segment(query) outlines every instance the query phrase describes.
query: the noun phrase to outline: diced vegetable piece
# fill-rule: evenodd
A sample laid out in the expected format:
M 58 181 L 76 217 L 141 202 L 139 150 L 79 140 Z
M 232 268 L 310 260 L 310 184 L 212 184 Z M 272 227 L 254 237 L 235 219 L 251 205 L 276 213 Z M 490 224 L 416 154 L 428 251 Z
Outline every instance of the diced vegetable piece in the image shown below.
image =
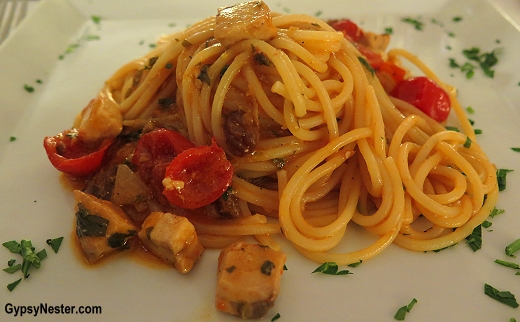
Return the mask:
M 80 244 L 89 262 L 94 263 L 104 256 L 111 253 L 128 248 L 127 242 L 129 238 L 137 233 L 137 228 L 129 220 L 123 210 L 119 207 L 108 201 L 100 199 L 75 189 L 73 193 L 76 203 L 76 234 Z
M 187 218 L 169 213 L 157 212 L 153 212 L 146 218 L 138 235 L 145 247 L 161 259 L 175 266 L 178 271 L 182 273 L 186 273 L 190 271 L 203 252 L 203 248 L 199 241 L 194 227 Z
M 286 258 L 285 254 L 267 247 L 256 244 L 249 244 L 239 241 L 230 245 L 221 251 L 218 262 L 216 304 L 218 310 L 245 318 L 257 319 L 265 315 L 269 309 L 273 306 L 280 289 L 280 282 Z

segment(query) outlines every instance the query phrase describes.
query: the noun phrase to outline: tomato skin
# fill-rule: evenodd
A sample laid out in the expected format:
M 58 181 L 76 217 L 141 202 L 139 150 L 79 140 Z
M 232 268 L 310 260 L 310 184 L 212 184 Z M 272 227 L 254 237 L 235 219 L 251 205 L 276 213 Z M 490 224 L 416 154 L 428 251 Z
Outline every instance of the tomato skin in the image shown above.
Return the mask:
M 53 137 L 45 137 L 43 144 L 51 164 L 58 170 L 73 176 L 82 177 L 88 176 L 94 174 L 101 166 L 107 149 L 112 144 L 113 140 L 104 140 L 98 147 L 94 148 L 88 147 L 78 136 L 77 130 L 76 129 L 66 130 Z
M 448 94 L 432 80 L 423 76 L 410 78 L 402 82 L 392 91 L 391 95 L 397 98 L 407 102 L 413 105 L 438 122 L 442 122 L 446 120 L 451 109 L 451 102 Z
M 350 40 L 353 42 L 359 42 L 359 41 L 363 36 L 363 32 L 355 23 L 348 19 L 344 19 L 344 20 L 333 21 L 329 23 L 335 30 L 340 31 Z
M 163 128 L 158 128 L 141 136 L 134 151 L 134 155 L 131 162 L 137 167 L 137 172 L 145 182 L 150 182 L 152 170 L 155 166 L 162 163 L 170 163 L 172 159 L 185 150 L 191 148 L 195 147 L 195 144 L 177 132 Z
M 231 164 L 227 159 L 224 150 L 216 144 L 214 139 L 211 146 L 202 146 L 188 149 L 176 156 L 166 169 L 163 193 L 171 204 L 186 209 L 196 209 L 208 205 L 218 199 L 226 190 L 231 184 L 233 173 L 233 169 Z M 177 188 L 168 188 L 165 182 L 169 180 L 183 183 L 183 187 Z

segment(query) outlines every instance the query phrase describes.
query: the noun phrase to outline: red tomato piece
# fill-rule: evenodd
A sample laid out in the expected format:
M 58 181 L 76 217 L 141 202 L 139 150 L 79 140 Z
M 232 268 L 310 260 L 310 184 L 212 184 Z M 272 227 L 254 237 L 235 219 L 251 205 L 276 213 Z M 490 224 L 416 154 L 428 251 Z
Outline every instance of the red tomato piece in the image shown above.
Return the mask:
M 56 136 L 44 138 L 44 147 L 51 164 L 59 171 L 75 176 L 82 177 L 92 175 L 101 167 L 106 150 L 112 144 L 113 140 L 105 140 L 99 145 L 94 147 L 88 146 L 78 137 L 78 132 L 75 128 L 70 130 L 66 130 Z
M 334 21 L 330 22 L 330 24 L 335 30 L 343 32 L 343 33 L 347 38 L 354 42 L 358 42 L 363 36 L 363 32 L 355 23 L 348 19 L 343 20 Z
M 376 75 L 386 92 L 388 93 L 392 92 L 395 87 L 404 81 L 405 71 L 390 61 L 387 61 L 382 63 L 380 67 L 376 71 Z
M 407 102 L 413 105 L 438 122 L 442 122 L 446 120 L 451 109 L 451 102 L 448 94 L 432 80 L 426 77 L 421 76 L 408 79 L 404 81 L 395 88 L 391 95 L 397 98 Z
M 138 173 L 145 182 L 149 182 L 152 170 L 157 164 L 169 162 L 180 153 L 187 149 L 195 147 L 195 144 L 177 132 L 164 128 L 160 128 L 144 134 L 140 138 L 138 142 L 131 162 L 136 165 Z
M 232 164 L 227 160 L 224 150 L 213 141 L 212 146 L 203 146 L 187 149 L 174 158 L 166 170 L 165 177 L 163 182 L 164 188 L 163 193 L 171 204 L 186 209 L 195 209 L 208 205 L 216 200 L 224 193 L 231 183 L 233 172 Z

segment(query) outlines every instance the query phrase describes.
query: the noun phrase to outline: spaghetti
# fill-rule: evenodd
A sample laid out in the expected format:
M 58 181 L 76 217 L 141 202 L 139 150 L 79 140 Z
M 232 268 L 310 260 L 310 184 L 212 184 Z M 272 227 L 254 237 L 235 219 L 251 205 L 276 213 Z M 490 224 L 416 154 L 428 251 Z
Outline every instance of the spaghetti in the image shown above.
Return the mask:
M 273 14 L 269 18 L 276 32 L 266 39 L 254 36 L 226 43 L 218 34 L 220 26 L 214 17 L 203 20 L 181 32 L 164 37 L 150 53 L 121 67 L 106 83 L 100 93 L 116 103 L 121 112 L 123 132 L 143 128 L 144 124 L 163 117 L 174 117 L 165 127 L 177 129 L 198 146 L 209 145 L 212 139 L 225 151 L 234 171 L 231 187 L 225 194 L 235 199 L 240 215 L 233 218 L 219 218 L 210 214 L 211 210 L 189 211 L 184 213 L 194 225 L 204 247 L 219 248 L 245 236 L 255 236 L 261 244 L 279 248 L 272 236 L 282 233 L 302 254 L 318 262 L 332 261 L 343 265 L 374 257 L 393 243 L 408 249 L 419 251 L 436 250 L 455 244 L 466 237 L 489 215 L 497 200 L 496 170 L 476 141 L 472 128 L 452 89 L 444 83 L 418 58 L 401 49 L 394 49 L 381 56 L 387 61 L 401 67 L 401 60 L 407 60 L 448 93 L 452 108 L 462 125 L 462 132 L 447 131 L 443 126 L 410 104 L 388 94 L 357 45 L 321 19 L 297 14 Z M 357 224 L 378 238 L 370 246 L 350 252 L 338 253 L 334 249 L 345 237 L 347 226 Z M 244 133 L 238 146 L 226 125 L 236 115 Z M 259 134 L 247 140 L 253 127 Z M 100 134 L 97 141 L 107 139 Z

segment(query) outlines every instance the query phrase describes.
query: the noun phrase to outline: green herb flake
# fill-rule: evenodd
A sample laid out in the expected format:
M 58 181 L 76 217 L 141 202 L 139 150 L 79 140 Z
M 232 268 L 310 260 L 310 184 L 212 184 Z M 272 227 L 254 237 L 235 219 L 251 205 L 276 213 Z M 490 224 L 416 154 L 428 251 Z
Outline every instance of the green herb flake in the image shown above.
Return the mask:
M 470 114 L 474 114 L 475 112 L 476 111 L 472 108 L 474 107 L 468 106 L 466 109 L 466 111 Z
M 6 242 L 5 241 L 2 245 L 6 248 L 12 253 L 19 254 L 21 253 L 21 247 L 20 243 L 19 243 L 14 240 Z
M 60 247 L 64 238 L 65 237 L 57 237 L 59 238 L 47 239 L 46 242 L 52 248 L 55 253 L 58 253 Z
M 10 292 L 14 290 L 15 287 L 19 284 L 22 279 L 22 278 L 19 279 L 7 285 L 7 288 Z
M 165 66 L 166 69 L 171 69 L 173 66 L 173 64 L 169 62 L 169 64 L 168 62 Z
M 520 152 L 520 147 L 512 147 L 511 150 L 515 152 Z
M 334 262 L 325 262 L 322 264 L 311 273 L 320 273 L 330 275 L 341 275 L 354 274 L 347 270 L 344 270 L 338 271 L 338 264 Z
M 363 66 L 373 75 L 371 76 L 375 75 L 375 71 L 371 65 L 362 57 L 358 57 L 358 59 Z
M 281 317 L 280 313 L 276 313 L 275 317 L 274 315 L 273 318 L 272 317 L 271 322 L 273 322 L 277 320 Z
M 3 271 L 8 273 L 11 274 L 12 274 L 20 270 L 22 266 L 21 264 L 15 264 L 17 265 L 13 265 L 3 269 Z
M 389 35 L 393 34 L 393 28 L 391 27 L 387 27 L 384 29 L 384 33 L 386 34 L 390 34 Z
M 417 301 L 414 297 L 411 302 L 407 305 L 399 308 L 394 316 L 394 319 L 397 320 L 401 321 L 405 320 L 406 314 L 410 312 L 413 307 L 417 302 Z
M 492 218 L 493 218 L 497 215 L 504 213 L 506 211 L 503 209 L 498 209 L 495 207 L 491 212 L 489 216 Z
M 516 263 L 512 262 L 505 261 L 498 259 L 497 258 L 494 262 L 500 265 L 515 269 L 520 269 L 520 265 Z
M 276 268 L 275 267 L 274 263 L 272 261 L 268 260 L 266 260 L 262 265 L 260 269 L 262 274 L 269 276 L 271 275 L 272 269 Z
M 474 129 L 474 134 L 478 135 L 483 133 L 483 130 L 481 129 Z
M 492 222 L 486 220 L 482 223 L 482 227 L 486 228 L 486 229 L 492 226 Z
M 449 131 L 451 131 L 460 132 L 460 131 L 457 127 L 451 126 L 446 126 L 445 129 Z
M 29 93 L 35 92 L 33 91 L 35 90 L 34 87 L 27 84 L 24 84 L 24 88 L 26 92 L 27 91 Z
M 209 64 L 208 66 L 207 64 L 202 66 L 199 74 L 197 78 L 198 79 L 205 83 L 209 86 L 210 84 L 210 78 L 208 74 Z
M 475 227 L 471 234 L 467 237 L 466 238 L 467 243 L 470 248 L 475 252 L 481 248 L 482 246 L 482 232 L 481 225 L 477 225 L 479 226 Z
M 87 41 L 100 40 L 100 36 L 98 35 L 87 35 L 86 38 Z
M 318 11 L 314 13 L 315 17 L 318 17 L 322 15 L 323 13 L 323 11 L 322 10 L 318 10 Z
M 359 266 L 362 262 L 361 258 L 358 262 L 355 262 L 347 265 L 347 266 L 355 268 L 355 267 Z
M 506 188 L 506 179 L 507 173 L 514 171 L 510 169 L 498 169 L 496 173 L 499 190 L 500 191 L 504 191 Z
M 425 24 L 417 19 L 415 19 L 408 17 L 401 19 L 401 21 L 409 24 L 413 25 L 415 29 L 420 31 L 423 30 L 424 25 Z
M 181 45 L 186 48 L 192 46 L 192 45 L 189 41 L 185 39 L 185 40 L 182 41 Z
M 464 19 L 460 16 L 456 16 L 452 18 L 452 21 L 455 22 L 459 22 L 463 20 Z
M 10 143 L 11 142 L 12 142 L 16 141 L 16 137 L 12 136 L 9 138 Z
M 490 285 L 486 283 L 484 286 L 484 293 L 490 297 L 513 308 L 517 308 L 519 305 L 515 298 L 515 297 L 511 292 L 507 291 L 500 291 Z
M 512 257 L 516 256 L 513 254 L 516 253 L 519 249 L 520 251 L 520 239 L 518 239 L 513 242 L 505 247 L 505 254 Z
M 468 137 L 467 136 L 465 143 L 462 145 L 466 148 L 470 148 L 471 146 L 472 140 Z
M 100 24 L 102 18 L 100 18 L 102 17 L 97 15 L 93 15 L 92 14 L 91 19 L 95 24 Z

